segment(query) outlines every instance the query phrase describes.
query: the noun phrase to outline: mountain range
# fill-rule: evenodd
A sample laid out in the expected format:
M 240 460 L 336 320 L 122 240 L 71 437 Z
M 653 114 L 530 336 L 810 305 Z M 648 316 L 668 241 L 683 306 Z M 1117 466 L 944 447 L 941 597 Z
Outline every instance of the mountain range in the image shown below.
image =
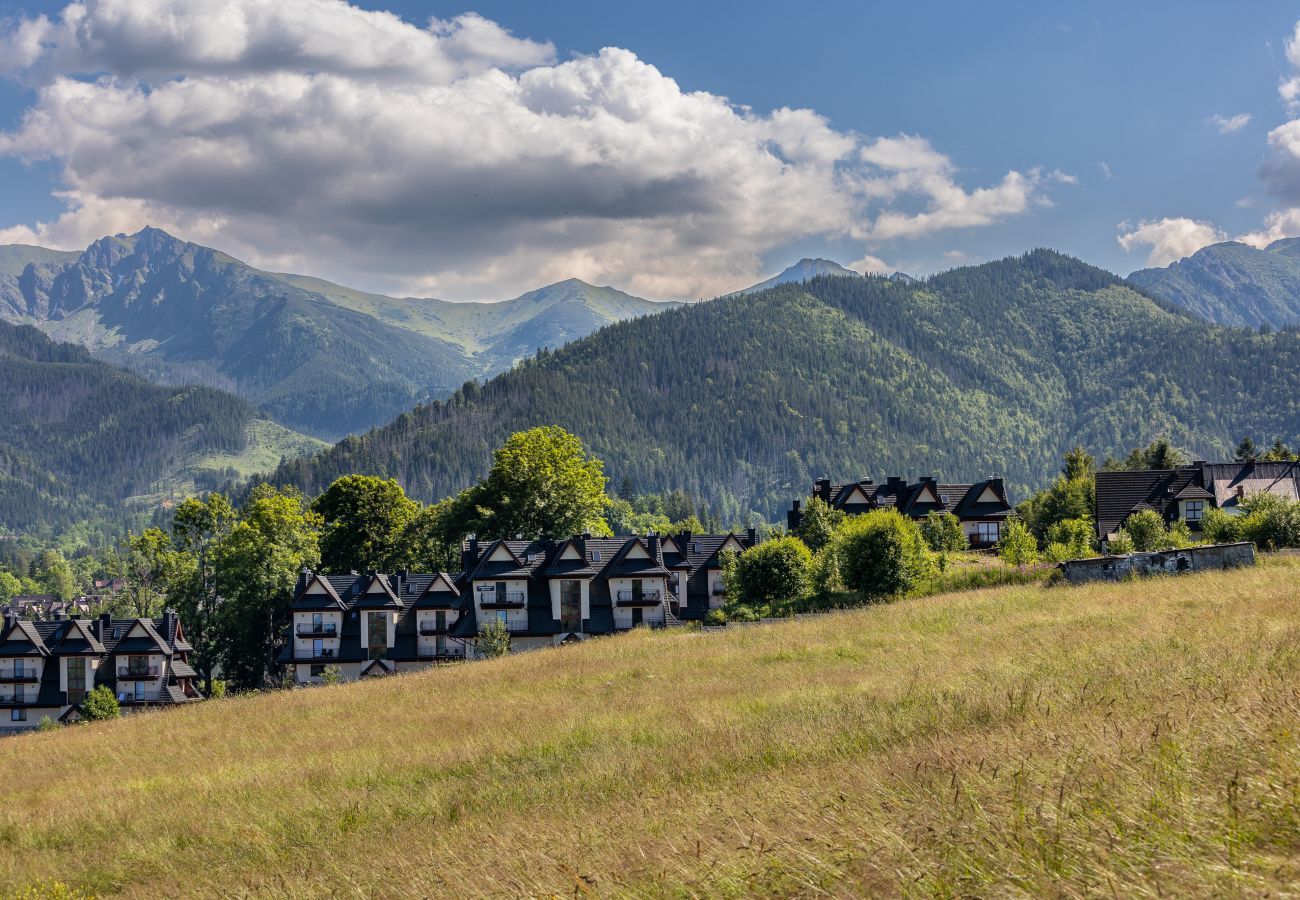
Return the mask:
M 323 442 L 294 433 L 259 414 L 247 401 L 207 386 L 164 387 L 95 358 L 83 347 L 53 342 L 36 328 L 0 323 L 0 422 L 0 530 L 42 531 L 95 520 L 112 524 L 133 521 L 171 496 L 192 495 L 197 489 L 271 470 L 284 459 L 327 447 Z
M 446 395 L 469 379 L 491 376 L 544 347 L 556 347 L 617 320 L 649 314 L 676 305 L 640 299 L 610 288 L 570 279 L 501 303 L 460 303 L 369 294 L 313 278 L 261 271 L 222 253 L 148 227 L 137 234 L 105 237 L 78 254 L 21 245 L 0 246 L 0 320 L 34 324 L 57 341 L 81 344 L 99 358 L 137 370 L 155 382 L 172 385 L 198 383 L 237 393 L 289 428 L 331 438 L 383 423 L 416 403 Z
M 1217 326 L 1135 289 L 1119 277 L 1048 250 L 923 278 L 817 276 L 750 294 L 731 296 L 613 325 L 438 402 L 421 405 L 383 428 L 345 440 L 319 456 L 286 462 L 271 478 L 317 492 L 339 475 L 355 472 L 397 477 L 412 494 L 428 501 L 452 494 L 485 474 L 493 447 L 514 430 L 553 423 L 578 434 L 605 463 L 612 483 L 643 492 L 682 488 L 708 500 L 729 520 L 755 515 L 771 521 L 816 478 L 936 474 L 953 481 L 1000 474 L 1019 497 L 1053 478 L 1065 451 L 1079 443 L 1098 454 L 1119 453 L 1162 436 L 1202 458 L 1226 457 L 1242 434 L 1293 441 L 1300 435 L 1300 332 L 1266 334 Z
M 1166 267 L 1139 270 L 1129 275 L 1129 281 L 1148 292 L 1189 310 L 1210 321 L 1226 325 L 1251 327 L 1300 325 L 1300 237 L 1276 241 L 1262 249 L 1238 242 L 1226 242 L 1208 246 Z
M 783 284 L 802 283 L 819 276 L 863 277 L 859 273 L 849 269 L 833 261 L 820 258 L 804 258 L 775 276 L 738 292 L 743 295 L 757 293 Z

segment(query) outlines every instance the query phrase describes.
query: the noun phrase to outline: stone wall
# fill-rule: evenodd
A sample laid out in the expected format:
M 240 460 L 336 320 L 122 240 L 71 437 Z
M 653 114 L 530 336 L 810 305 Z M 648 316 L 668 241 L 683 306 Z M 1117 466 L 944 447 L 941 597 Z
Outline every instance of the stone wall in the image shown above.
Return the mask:
M 1067 561 L 1058 566 L 1067 581 L 1074 584 L 1103 580 L 1119 580 L 1124 578 L 1163 574 L 1180 574 L 1188 572 L 1225 569 L 1255 565 L 1255 548 L 1253 543 L 1243 542 L 1181 549 Z

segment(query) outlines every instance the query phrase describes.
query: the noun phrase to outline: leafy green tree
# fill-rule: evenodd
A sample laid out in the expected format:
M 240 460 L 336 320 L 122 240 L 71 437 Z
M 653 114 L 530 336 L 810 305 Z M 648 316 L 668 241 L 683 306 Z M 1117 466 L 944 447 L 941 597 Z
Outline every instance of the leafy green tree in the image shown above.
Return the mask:
M 1124 529 L 1133 541 L 1135 549 L 1139 552 L 1147 552 L 1163 549 L 1168 541 L 1168 534 L 1163 517 L 1153 510 L 1142 510 L 1128 516 L 1124 523 Z
M 610 529 L 615 535 L 644 534 L 649 532 L 668 533 L 672 530 L 672 524 L 668 517 L 660 511 L 639 511 L 634 503 L 625 499 L 616 498 L 610 500 L 604 511 L 604 518 Z
M 1048 531 L 1057 522 L 1092 517 L 1095 503 L 1095 460 L 1083 447 L 1076 447 L 1066 455 L 1061 473 L 1053 484 L 1024 502 L 1016 512 L 1039 541 L 1049 541 Z
M 1243 514 L 1240 526 L 1242 540 L 1254 542 L 1259 549 L 1268 551 L 1300 546 L 1300 503 L 1267 492 L 1261 491 L 1249 495 L 1240 503 Z
M 90 721 L 96 721 L 117 718 L 120 714 L 120 706 L 113 692 L 105 685 L 100 685 L 87 693 L 81 704 L 81 709 L 83 718 Z
M 481 658 L 490 659 L 504 656 L 510 652 L 511 640 L 507 625 L 499 619 L 494 617 L 481 624 L 477 642 L 478 653 Z
M 41 553 L 33 574 L 45 592 L 52 594 L 63 600 L 70 600 L 76 595 L 77 589 L 75 579 L 70 565 L 61 552 L 55 549 L 46 549 Z
M 494 463 L 486 479 L 457 498 L 455 519 L 462 523 L 465 532 L 475 532 L 481 538 L 560 536 L 584 532 L 609 533 L 602 514 L 608 503 L 601 460 L 588 456 L 579 438 L 556 426 L 544 426 L 513 434 L 494 454 Z
M 218 659 L 218 635 L 214 627 L 220 597 L 217 564 L 220 557 L 219 546 L 229 535 L 237 521 L 237 513 L 229 499 L 221 493 L 211 493 L 203 500 L 188 498 L 177 507 L 172 524 L 173 545 L 188 563 L 179 562 L 168 593 L 169 602 L 180 614 L 188 641 L 194 648 L 191 660 L 203 683 L 204 693 L 211 696 L 213 687 L 213 672 Z
M 1201 521 L 1202 535 L 1207 542 L 1214 543 L 1232 543 L 1242 540 L 1242 517 L 1230 514 L 1217 507 L 1211 507 L 1205 510 Z
M 156 528 L 149 528 L 137 535 L 129 535 L 110 558 L 107 565 L 111 574 L 123 580 L 124 588 L 121 595 L 126 601 L 125 612 L 134 617 L 150 617 L 160 615 L 174 576 L 185 569 L 188 562 L 175 551 L 168 535 Z
M 257 485 L 240 510 L 239 521 L 214 549 L 219 591 L 223 601 L 217 613 L 219 655 L 224 676 L 236 690 L 258 689 L 268 681 L 282 634 L 291 617 L 290 609 L 296 581 L 301 569 L 318 567 L 320 516 L 308 509 L 297 489 Z
M 1060 521 L 1049 527 L 1047 535 L 1047 545 L 1045 553 L 1050 561 L 1059 562 L 1071 559 L 1085 558 L 1093 555 L 1093 542 L 1094 524 L 1090 518 L 1075 518 Z
M 845 519 L 845 513 L 832 507 L 819 497 L 813 497 L 803 509 L 796 535 L 814 553 L 826 546 L 836 528 Z
M 1251 437 L 1247 436 L 1242 438 L 1235 451 L 1234 458 L 1236 462 L 1253 462 L 1259 458 L 1259 452 L 1257 446 Z
M 871 600 L 906 594 L 934 572 L 934 561 L 918 525 L 895 510 L 874 510 L 862 515 L 847 518 L 837 529 L 832 539 L 842 581 L 847 588 Z
M 0 571 L 0 603 L 8 603 L 12 597 L 23 593 L 23 587 L 22 582 L 18 577 L 7 571 Z
M 1172 443 L 1167 438 L 1159 438 L 1146 447 L 1134 449 L 1126 459 L 1123 468 L 1130 470 L 1157 469 L 1173 469 L 1186 463 L 1187 459 L 1185 454 L 1173 447 Z
M 313 511 L 320 515 L 324 524 L 320 540 L 321 565 L 324 572 L 345 575 L 348 571 L 391 570 L 401 552 L 404 532 L 418 513 L 419 505 L 409 499 L 395 479 L 386 480 L 366 475 L 348 475 L 334 481 L 313 503 Z
M 1068 480 L 1075 480 L 1092 478 L 1096 471 L 1096 460 L 1084 447 L 1077 445 L 1065 455 L 1061 476 Z
M 1188 524 L 1182 520 L 1176 520 L 1168 526 L 1163 549 L 1179 549 L 1191 546 L 1197 543 Z
M 1017 517 L 1007 520 L 1006 527 L 998 544 L 998 553 L 1003 562 L 1009 566 L 1022 567 L 1034 564 L 1038 561 L 1038 543 L 1032 532 Z
M 728 584 L 728 596 L 729 618 L 733 604 L 747 606 L 759 616 L 778 615 L 800 609 L 812 590 L 812 554 L 804 543 L 797 538 L 788 536 L 771 539 L 739 555 L 734 562 L 734 572 Z
M 420 507 L 401 532 L 391 568 L 418 571 L 455 571 L 460 562 L 460 539 L 448 532 L 447 522 L 456 501 L 446 500 L 439 503 Z
M 947 512 L 942 513 L 931 510 L 920 524 L 921 531 L 931 550 L 940 553 L 957 552 L 968 548 L 968 541 L 957 516 Z

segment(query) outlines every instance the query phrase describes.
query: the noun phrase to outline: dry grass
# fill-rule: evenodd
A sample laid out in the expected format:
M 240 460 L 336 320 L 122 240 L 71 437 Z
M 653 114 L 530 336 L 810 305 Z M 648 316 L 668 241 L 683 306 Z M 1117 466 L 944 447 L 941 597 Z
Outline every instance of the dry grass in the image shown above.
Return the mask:
M 670 895 L 1144 896 L 1288 894 L 1300 880 L 1300 560 L 1275 558 L 1255 570 L 1085 588 L 1014 587 L 926 598 L 862 611 L 717 634 L 645 633 L 396 679 L 211 703 L 180 711 L 0 741 L 0 892 L 54 877 L 78 890 L 133 895 Z

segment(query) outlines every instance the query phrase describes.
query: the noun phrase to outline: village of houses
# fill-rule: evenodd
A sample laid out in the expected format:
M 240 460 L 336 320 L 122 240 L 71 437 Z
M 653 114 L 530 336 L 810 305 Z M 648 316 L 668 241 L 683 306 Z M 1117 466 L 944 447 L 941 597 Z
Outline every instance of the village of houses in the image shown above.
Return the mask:
M 555 646 L 644 626 L 665 627 L 700 621 L 724 605 L 723 553 L 743 553 L 760 539 L 752 528 L 742 534 L 654 534 L 604 538 L 587 534 L 532 540 L 464 540 L 459 573 L 365 572 L 339 576 L 303 571 L 296 585 L 289 629 L 277 662 L 295 683 L 305 685 L 394 674 L 475 658 L 483 624 L 497 619 L 509 633 L 512 652 Z M 173 611 L 156 618 L 117 619 L 97 612 L 98 596 L 63 603 L 47 597 L 15 597 L 5 609 L 0 639 L 0 733 L 34 728 L 44 719 L 62 723 L 79 721 L 86 693 L 103 684 L 112 690 L 125 713 L 201 701 L 182 623 Z M 1247 496 L 1260 491 L 1300 500 L 1300 463 L 1290 462 L 1194 463 L 1176 468 L 1096 473 L 1096 539 L 1103 548 L 1132 513 L 1154 509 L 1170 523 L 1181 520 L 1195 531 L 1210 507 L 1234 514 Z M 839 484 L 820 478 L 809 494 L 850 516 L 889 507 L 917 520 L 936 510 L 956 515 L 972 550 L 996 546 L 1015 507 L 1000 477 L 959 484 L 891 477 L 879 483 L 869 479 Z M 1169 567 L 1158 553 L 1154 565 L 1163 571 L 1241 564 L 1254 548 L 1231 546 L 1179 552 Z M 1106 577 L 1129 568 L 1122 557 L 1103 556 L 1074 563 L 1071 580 Z M 789 531 L 799 528 L 802 501 L 794 500 L 786 517 Z

